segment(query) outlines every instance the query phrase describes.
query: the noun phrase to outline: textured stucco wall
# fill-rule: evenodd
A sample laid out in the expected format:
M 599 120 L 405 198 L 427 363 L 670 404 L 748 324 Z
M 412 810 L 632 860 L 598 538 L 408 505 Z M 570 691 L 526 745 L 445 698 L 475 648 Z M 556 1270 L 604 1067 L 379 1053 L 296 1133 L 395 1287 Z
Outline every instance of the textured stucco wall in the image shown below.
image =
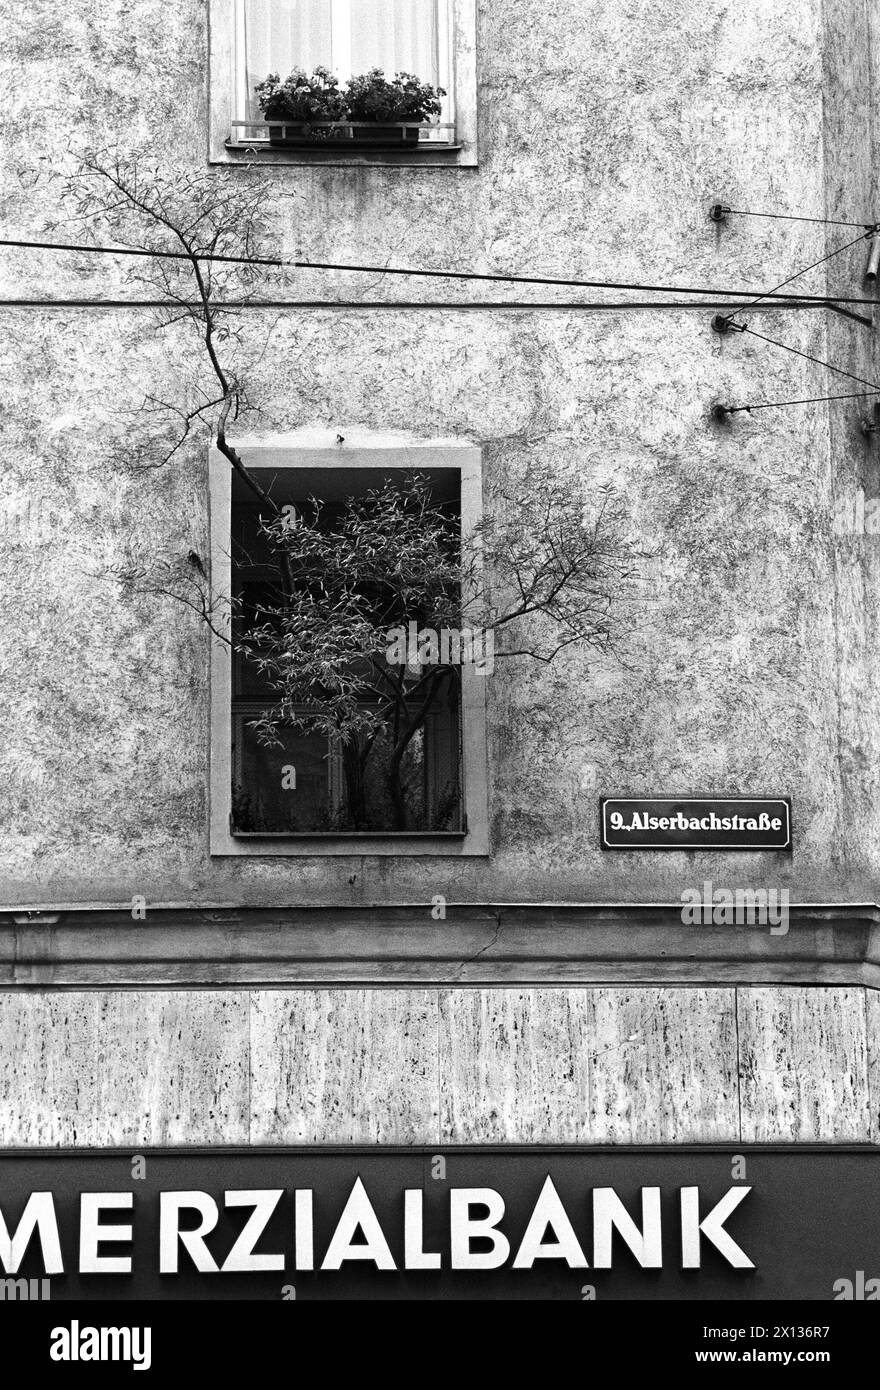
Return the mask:
M 0 1011 L 0 1146 L 102 1146 L 212 1144 L 701 1143 L 754 1142 L 880 1142 L 880 1011 L 877 992 L 856 988 L 542 989 L 69 992 L 4 994 Z
M 88 574 L 134 537 L 146 547 L 206 547 L 205 452 L 196 445 L 174 469 L 134 479 L 107 467 L 107 437 L 146 392 L 173 391 L 184 342 L 150 337 L 145 311 L 92 308 L 1 309 L 7 501 L 40 500 L 51 538 L 38 546 L 25 526 L 6 536 L 0 597 L 2 692 L 0 891 L 5 902 L 116 901 L 351 901 L 425 898 L 673 900 L 689 882 L 787 884 L 801 900 L 876 899 L 880 859 L 876 539 L 842 543 L 830 534 L 836 489 L 876 476 L 874 457 L 855 426 L 859 401 L 743 416 L 721 431 L 706 422 L 708 403 L 822 395 L 836 389 L 822 370 L 752 339 L 711 335 L 708 308 L 615 314 L 589 311 L 342 310 L 254 313 L 249 333 L 273 336 L 255 383 L 263 430 L 358 428 L 471 438 L 485 447 L 487 501 L 502 478 L 563 476 L 585 494 L 608 478 L 628 497 L 635 531 L 655 544 L 638 634 L 616 664 L 572 656 L 551 668 L 501 666 L 488 684 L 493 852 L 488 862 L 210 860 L 207 850 L 207 636 L 186 613 L 127 601 Z M 744 219 L 716 232 L 704 215 L 708 199 L 821 216 L 858 216 L 870 201 L 869 8 L 807 0 L 637 4 L 485 0 L 480 9 L 480 168 L 471 171 L 273 169 L 280 244 L 318 256 L 695 284 L 769 287 L 848 236 L 842 229 Z M 20 7 L 0 0 L 4 33 L 3 224 L 26 235 L 52 210 L 52 188 L 22 167 L 46 168 L 60 139 L 146 144 L 173 168 L 204 163 L 207 110 L 205 4 L 105 1 L 86 10 L 47 0 Z M 597 798 L 604 794 L 790 793 L 797 818 L 794 856 L 602 856 L 597 847 Z M 115 273 L 106 258 L 2 254 L 0 292 L 10 297 L 113 297 Z M 868 331 L 822 312 L 752 312 L 755 328 L 864 375 L 871 364 Z M 304 274 L 288 281 L 288 299 L 363 294 L 363 282 Z M 462 289 L 382 279 L 368 289 L 377 299 L 459 297 Z M 864 249 L 834 260 L 834 287 L 859 292 Z M 473 299 L 517 292 L 473 288 Z M 802 283 L 821 293 L 823 271 Z
M 880 590 L 880 535 L 836 536 L 834 543 L 838 733 L 837 767 L 841 802 L 847 806 L 847 842 L 852 862 L 870 865 L 876 852 L 872 821 L 880 794 L 880 765 L 864 739 L 865 713 L 876 710 L 880 685 L 878 606 L 876 597 Z M 872 4 L 849 4 L 834 0 L 826 6 L 829 40 L 825 48 L 826 86 L 840 95 L 838 101 L 826 101 L 824 109 L 826 157 L 826 217 L 844 219 L 877 216 L 877 179 L 873 140 L 877 64 L 880 54 L 872 51 L 878 41 L 877 8 Z M 872 399 L 840 401 L 830 406 L 830 492 L 835 509 L 852 512 L 860 492 L 868 499 L 879 497 L 877 438 L 867 443 L 859 428 L 861 418 L 870 414 Z M 827 323 L 826 359 L 869 382 L 880 382 L 880 362 L 874 333 L 833 316 Z M 831 260 L 830 287 L 840 293 L 853 292 L 842 259 Z M 825 238 L 828 253 L 859 232 L 855 228 L 829 227 Z M 828 377 L 827 392 L 864 389 L 841 377 Z M 858 139 L 858 131 L 870 130 L 871 140 Z

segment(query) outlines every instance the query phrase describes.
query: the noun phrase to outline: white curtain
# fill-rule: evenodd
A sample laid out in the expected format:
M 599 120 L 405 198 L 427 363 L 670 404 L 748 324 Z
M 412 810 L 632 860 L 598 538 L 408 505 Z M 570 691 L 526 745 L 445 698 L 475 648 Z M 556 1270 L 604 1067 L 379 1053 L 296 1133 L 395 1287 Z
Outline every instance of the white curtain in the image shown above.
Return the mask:
M 249 103 L 253 103 L 253 86 L 275 71 L 285 78 L 295 66 L 311 71 L 317 65 L 328 67 L 343 83 L 351 76 L 380 66 L 390 78 L 397 71 L 412 73 L 435 86 L 440 84 L 438 23 L 447 0 L 244 0 L 245 73 Z

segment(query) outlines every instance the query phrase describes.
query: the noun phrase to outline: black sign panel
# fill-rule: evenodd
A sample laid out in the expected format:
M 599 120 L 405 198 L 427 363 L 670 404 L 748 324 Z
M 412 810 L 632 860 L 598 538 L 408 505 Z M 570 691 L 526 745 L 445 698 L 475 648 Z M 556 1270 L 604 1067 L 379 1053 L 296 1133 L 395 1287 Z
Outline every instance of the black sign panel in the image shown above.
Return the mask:
M 0 1298 L 199 1300 L 381 1299 L 756 1300 L 880 1300 L 880 1149 L 807 1148 L 412 1149 L 89 1152 L 4 1153 L 0 1158 Z
M 791 850 L 791 805 L 787 798 L 706 798 L 670 799 L 604 798 L 600 805 L 600 844 L 606 850 L 720 849 L 735 850 Z

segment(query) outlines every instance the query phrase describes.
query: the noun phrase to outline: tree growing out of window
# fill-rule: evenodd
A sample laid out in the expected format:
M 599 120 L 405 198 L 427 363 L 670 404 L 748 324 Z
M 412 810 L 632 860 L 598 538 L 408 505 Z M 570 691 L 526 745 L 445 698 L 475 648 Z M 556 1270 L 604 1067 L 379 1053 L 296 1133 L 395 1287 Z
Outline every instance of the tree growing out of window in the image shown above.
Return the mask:
M 191 368 L 178 401 L 151 397 L 143 404 L 149 425 L 126 451 L 125 467 L 142 470 L 172 466 L 193 438 L 211 439 L 254 501 L 266 582 L 257 601 L 215 592 L 204 560 L 195 553 L 145 556 L 135 546 L 109 573 L 122 586 L 185 604 L 254 671 L 268 695 L 265 709 L 250 722 L 263 744 L 278 742 L 283 728 L 298 727 L 320 735 L 342 760 L 345 802 L 338 826 L 352 830 L 373 829 L 367 788 L 381 782 L 388 831 L 406 831 L 416 823 L 411 792 L 413 750 L 436 712 L 459 705 L 464 661 L 472 660 L 487 673 L 497 662 L 523 658 L 551 664 L 567 647 L 612 653 L 629 622 L 628 594 L 639 576 L 640 552 L 627 535 L 627 513 L 611 487 L 596 490 L 589 505 L 563 479 L 539 475 L 490 489 L 485 518 L 463 535 L 459 515 L 433 493 L 429 477 L 416 472 L 380 478 L 330 507 L 317 495 L 304 507 L 291 508 L 245 463 L 234 442 L 236 423 L 259 410 L 249 392 L 249 370 L 268 344 L 253 342 L 246 332 L 248 307 L 285 271 L 273 246 L 268 184 L 254 171 L 171 172 L 108 152 L 90 152 L 64 180 L 63 198 L 75 221 L 93 238 L 147 254 L 126 258 L 125 278 L 166 302 L 156 319 L 160 335 L 183 323 L 191 332 Z

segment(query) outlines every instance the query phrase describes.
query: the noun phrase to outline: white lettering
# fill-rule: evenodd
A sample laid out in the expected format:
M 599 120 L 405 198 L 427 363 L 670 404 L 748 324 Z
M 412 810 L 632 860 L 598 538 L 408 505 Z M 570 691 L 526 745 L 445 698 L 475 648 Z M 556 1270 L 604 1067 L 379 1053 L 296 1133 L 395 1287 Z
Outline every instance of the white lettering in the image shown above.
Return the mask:
M 642 1268 L 662 1269 L 662 1231 L 659 1187 L 646 1187 L 642 1190 L 642 1231 L 638 1228 L 613 1188 L 595 1188 L 593 1194 L 594 1246 L 593 1255 L 594 1268 L 612 1268 L 612 1233 L 616 1228 Z
M 687 1269 L 697 1269 L 701 1267 L 701 1234 L 711 1241 L 732 1267 L 742 1269 L 754 1268 L 753 1264 L 724 1229 L 724 1223 L 752 1189 L 749 1185 L 731 1188 L 701 1222 L 699 1216 L 699 1187 L 683 1187 L 680 1193 L 681 1217 L 682 1268 Z
M 284 1188 L 248 1191 L 234 1190 L 225 1192 L 225 1204 L 227 1208 L 246 1206 L 252 1206 L 253 1210 L 222 1266 L 222 1273 L 244 1273 L 249 1272 L 283 1270 L 285 1262 L 283 1254 L 255 1254 L 254 1247 L 263 1233 L 283 1194 Z
M 345 1260 L 372 1260 L 378 1269 L 393 1270 L 396 1266 L 375 1212 L 360 1178 L 358 1176 L 344 1208 L 322 1264 L 322 1269 L 339 1269 Z M 362 1230 L 366 1238 L 366 1244 L 353 1244 L 352 1240 L 358 1229 Z
M 499 1268 L 509 1257 L 510 1247 L 507 1238 L 496 1229 L 505 1212 L 505 1203 L 497 1191 L 487 1188 L 455 1188 L 450 1194 L 451 1265 L 453 1269 L 468 1269 L 483 1270 Z M 475 1238 L 486 1238 L 492 1242 L 492 1250 L 485 1252 L 473 1252 L 472 1243 Z M 487 1207 L 487 1215 L 477 1218 L 470 1216 L 473 1205 Z
M 130 1274 L 132 1270 L 132 1256 L 101 1256 L 98 1252 L 99 1242 L 132 1242 L 132 1225 L 101 1225 L 101 1209 L 116 1210 L 132 1210 L 134 1202 L 133 1193 L 127 1192 L 81 1193 L 80 1220 L 79 1268 L 81 1273 Z
M 218 1267 L 204 1243 L 204 1236 L 215 1228 L 219 1216 L 217 1204 L 205 1191 L 187 1191 L 161 1192 L 160 1197 L 160 1273 L 178 1274 L 178 1244 L 182 1244 L 192 1259 L 197 1272 L 218 1272 Z M 179 1227 L 181 1213 L 188 1209 L 196 1210 L 202 1218 L 198 1229 L 181 1231 Z

